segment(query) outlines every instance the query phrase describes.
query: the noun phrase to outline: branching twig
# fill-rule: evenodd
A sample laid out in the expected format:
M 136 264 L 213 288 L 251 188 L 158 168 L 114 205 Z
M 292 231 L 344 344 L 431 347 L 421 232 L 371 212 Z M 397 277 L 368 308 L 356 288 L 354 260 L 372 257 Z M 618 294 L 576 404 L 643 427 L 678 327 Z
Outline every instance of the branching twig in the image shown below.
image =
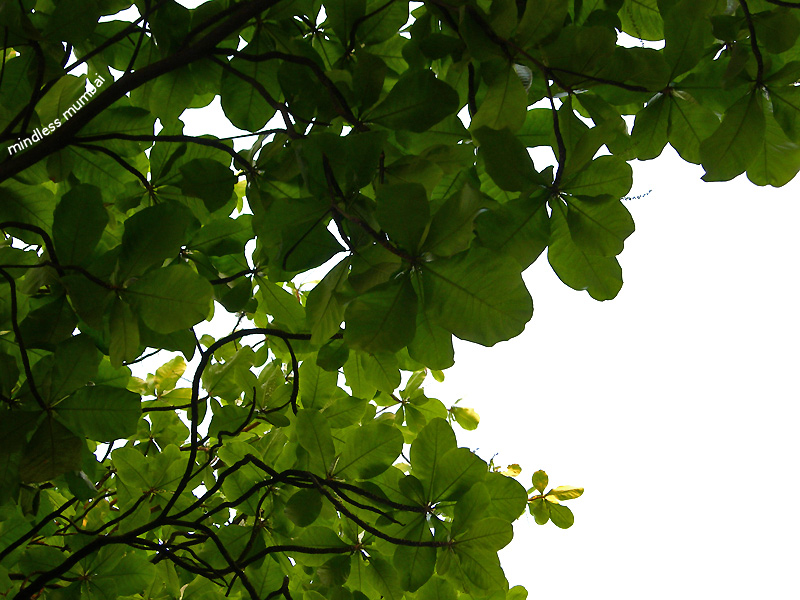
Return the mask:
M 755 26 L 749 7 L 746 0 L 739 0 L 739 2 L 745 17 L 749 32 L 750 43 L 756 62 L 757 67 L 756 82 L 756 86 L 759 88 L 763 87 L 764 62 L 757 40 Z
M 37 388 L 33 375 L 26 347 L 23 339 L 18 320 L 18 308 L 16 292 L 16 283 L 13 277 L 9 274 L 4 269 L 0 268 L 0 274 L 9 284 L 10 288 L 10 306 L 12 331 L 13 329 L 16 341 L 19 348 L 24 370 L 31 393 L 42 411 L 49 412 L 49 408 L 44 401 Z

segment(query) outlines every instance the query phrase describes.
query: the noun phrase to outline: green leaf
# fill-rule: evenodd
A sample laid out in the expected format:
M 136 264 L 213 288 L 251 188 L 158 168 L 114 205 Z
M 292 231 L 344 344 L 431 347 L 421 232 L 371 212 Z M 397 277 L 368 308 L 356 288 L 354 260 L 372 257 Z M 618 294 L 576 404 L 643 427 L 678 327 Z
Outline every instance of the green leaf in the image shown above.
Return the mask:
M 329 425 L 327 419 L 316 410 L 304 409 L 298 412 L 296 422 L 296 430 L 298 442 L 309 454 L 309 468 L 320 475 L 326 476 L 334 465 L 335 451 Z
M 455 541 L 456 553 L 466 546 L 472 546 L 497 551 L 503 548 L 510 542 L 513 537 L 513 532 L 511 524 L 499 518 L 486 518 L 475 523 L 464 533 L 457 536 Z
M 139 346 L 139 329 L 137 320 L 127 303 L 116 297 L 113 302 L 109 318 L 109 328 L 111 339 L 109 347 L 109 356 L 113 367 L 118 368 L 125 362 L 130 362 L 138 356 Z
M 518 131 L 525 121 L 527 105 L 527 95 L 518 75 L 511 65 L 504 65 L 505 67 L 494 79 L 489 85 L 485 96 L 471 122 L 470 129 L 475 130 L 486 127 L 496 130 L 502 130 L 506 129 L 512 132 Z
M 454 448 L 443 454 L 428 488 L 428 501 L 457 499 L 476 483 L 483 480 L 487 471 L 487 464 L 466 448 Z
M 551 219 L 551 238 L 548 254 L 550 264 L 560 279 L 566 284 L 576 290 L 587 290 L 595 300 L 606 300 L 614 298 L 622 287 L 621 269 L 616 259 L 588 253 L 579 246 L 573 238 L 569 227 L 565 208 L 560 200 L 551 203 L 552 208 Z
M 184 67 L 164 73 L 155 79 L 150 89 L 148 107 L 151 113 L 160 119 L 161 123 L 168 123 L 176 121 L 190 104 L 194 95 L 194 81 L 190 70 Z
M 556 526 L 562 529 L 566 529 L 570 527 L 574 524 L 574 516 L 571 510 L 568 507 L 554 503 L 545 501 L 548 505 L 550 518 Z
M 129 217 L 125 222 L 125 228 L 122 238 L 117 277 L 119 281 L 123 282 L 132 276 L 141 275 L 152 266 L 162 263 L 165 259 L 177 257 L 181 247 L 185 243 L 186 233 L 192 218 L 191 213 L 183 206 L 169 202 L 146 208 Z
M 102 356 L 87 334 L 82 334 L 68 338 L 56 346 L 52 370 L 48 381 L 40 382 L 38 387 L 43 397 L 49 405 L 53 405 L 92 380 L 97 372 Z M 45 364 L 46 358 L 35 365 L 34 371 L 37 376 L 39 368 Z
M 337 35 L 340 41 L 343 45 L 347 45 L 353 28 L 357 21 L 365 16 L 366 10 L 366 0 L 342 0 L 339 2 L 331 3 L 330 7 L 326 7 L 327 21 L 330 26 Z
M 254 235 L 251 227 L 252 215 L 243 214 L 234 219 L 220 216 L 216 216 L 193 234 L 187 244 L 188 249 L 200 252 L 208 256 L 223 256 L 243 252 L 246 243 Z
M 405 346 L 413 339 L 416 321 L 417 296 L 407 276 L 385 283 L 358 297 L 347 305 L 345 312 L 346 325 L 344 338 L 349 347 L 371 353 L 384 352 L 395 352 Z
M 67 264 L 76 264 L 81 262 L 90 255 L 97 245 L 108 222 L 108 215 L 103 205 L 101 190 L 94 186 L 81 184 L 70 189 L 60 200 L 54 212 L 53 221 L 53 242 L 60 262 Z
M 591 196 L 609 195 L 619 198 L 624 196 L 630 191 L 632 184 L 632 169 L 626 162 L 614 156 L 600 156 L 572 176 L 568 177 L 562 185 L 562 189 L 574 195 Z
M 663 21 L 658 9 L 657 0 L 635 0 L 637 1 L 625 2 L 619 12 L 619 17 L 622 24 L 622 31 L 632 36 L 645 40 L 658 40 L 663 39 L 663 30 L 664 26 Z
M 582 250 L 590 254 L 605 256 L 614 256 L 622 252 L 624 245 L 624 240 L 635 231 L 632 217 L 621 201 L 613 197 L 597 198 L 582 198 L 577 196 L 568 198 L 567 213 L 567 221 L 572 239 Z
M 398 429 L 388 424 L 373 422 L 356 428 L 347 436 L 341 455 L 338 460 L 334 474 L 342 477 L 360 479 L 369 479 L 375 477 L 389 468 L 401 453 L 403 446 L 403 437 Z
M 321 281 L 309 292 L 306 302 L 306 313 L 308 326 L 311 331 L 311 344 L 320 344 L 338 332 L 344 316 L 344 308 L 336 293 L 339 288 L 345 280 L 348 274 L 350 266 L 350 258 L 346 258 L 329 271 Z
M 473 135 L 479 144 L 479 154 L 482 158 L 486 171 L 492 179 L 502 190 L 511 191 L 520 191 L 529 190 L 544 183 L 543 179 L 535 169 L 532 161 L 526 149 L 514 135 L 508 129 L 496 130 L 488 128 L 473 129 Z
M 426 233 L 430 219 L 429 204 L 426 190 L 420 183 L 406 183 L 404 184 L 384 185 L 377 189 L 376 197 L 377 203 L 376 216 L 383 230 L 389 235 L 390 239 L 411 252 L 415 252 Z
M 431 420 L 418 434 L 411 446 L 409 456 L 414 476 L 420 480 L 430 481 L 436 472 L 440 469 L 439 465 L 443 456 L 449 451 L 456 448 L 456 439 L 451 426 L 443 419 L 437 418 Z
M 708 138 L 700 143 L 700 152 L 703 166 L 706 171 L 703 181 L 724 181 L 729 180 L 744 172 L 757 156 L 753 149 L 763 145 L 766 125 L 761 93 L 757 91 L 742 98 L 731 107 L 725 115 L 718 129 Z
M 179 265 L 158 269 L 137 280 L 124 291 L 134 310 L 148 327 L 159 333 L 169 333 L 190 327 L 205 319 L 208 315 L 212 296 L 212 289 L 209 283 L 188 267 Z
M 429 70 L 408 71 L 401 77 L 383 100 L 368 113 L 367 120 L 392 129 L 403 129 L 418 133 L 425 131 L 449 115 L 458 111 L 458 93 L 446 83 L 440 80 Z
M 636 149 L 636 155 L 639 160 L 650 160 L 660 155 L 668 140 L 670 109 L 671 104 L 665 96 L 659 94 L 637 113 L 631 137 Z
M 551 36 L 564 24 L 568 11 L 568 0 L 529 0 L 525 6 L 525 11 L 515 34 L 516 39 L 520 46 L 525 47 L 534 44 Z
M 403 589 L 413 592 L 417 590 L 430 579 L 433 574 L 436 562 L 436 548 L 421 546 L 398 546 L 394 553 L 393 564 L 399 575 L 399 583 Z M 398 533 L 403 539 L 407 539 L 417 543 L 427 543 L 433 541 L 433 537 L 429 524 L 424 516 L 419 516 L 410 525 L 403 527 L 402 531 Z
M 284 514 L 294 523 L 300 527 L 306 527 L 314 522 L 319 515 L 322 508 L 322 497 L 318 491 L 314 489 L 300 489 L 293 494 L 287 501 L 284 510 Z
M 458 337 L 487 346 L 509 339 L 521 333 L 533 312 L 532 301 L 521 279 L 519 265 L 513 259 L 479 248 L 474 248 L 465 253 L 427 264 L 423 272 L 425 306 L 437 323 Z
M 474 410 L 474 409 L 455 406 L 451 410 L 453 416 L 456 421 L 463 429 L 471 431 L 477 429 L 480 419 L 479 415 Z
M 491 505 L 487 516 L 494 516 L 510 522 L 517 519 L 525 510 L 527 502 L 527 494 L 525 489 L 516 479 L 497 473 L 490 472 L 486 476 L 484 483 L 491 498 Z
M 567 500 L 580 497 L 584 493 L 584 488 L 582 488 L 571 486 L 559 486 L 554 488 L 548 493 L 547 498 L 553 497 L 558 500 Z
M 82 456 L 85 445 L 83 441 L 63 425 L 53 418 L 49 416 L 43 420 L 30 439 L 22 455 L 19 465 L 19 475 L 22 482 L 29 483 L 38 483 L 50 480 L 68 471 L 79 470 Z
M 81 388 L 58 405 L 56 409 L 59 419 L 73 431 L 79 433 L 92 440 L 107 442 L 131 436 L 136 432 L 141 413 L 141 399 L 139 395 L 124 389 L 106 386 L 92 386 Z
M 547 192 L 543 191 L 529 195 L 522 195 L 518 198 L 484 212 L 475 221 L 477 235 L 483 245 L 499 253 L 505 253 L 515 258 L 523 269 L 533 263 L 547 246 L 550 238 L 550 226 L 547 211 Z
M 532 483 L 534 487 L 540 493 L 538 494 L 543 494 L 548 484 L 549 479 L 545 471 L 541 470 L 537 470 L 532 476 Z
M 414 340 L 408 345 L 408 351 L 411 358 L 432 369 L 446 369 L 454 364 L 454 351 L 451 333 L 436 323 L 435 319 L 431 318 L 425 311 L 419 310 L 417 316 L 417 321 Z
M 265 126 L 267 122 L 275 113 L 275 107 L 267 100 L 280 101 L 281 91 L 277 76 L 278 65 L 276 61 L 249 61 L 233 57 L 229 64 L 230 69 L 223 69 L 219 91 L 222 108 L 226 116 L 235 127 L 248 131 L 257 131 Z M 257 34 L 251 42 L 242 51 L 246 53 L 257 55 L 274 49 L 273 45 L 266 34 Z M 246 79 L 238 76 L 235 72 L 242 74 Z M 258 85 L 253 85 L 253 80 Z
M 448 198 L 435 213 L 421 250 L 440 256 L 450 256 L 467 249 L 474 235 L 473 231 L 476 218 L 486 203 L 480 192 L 467 182 L 458 192 Z
M 180 172 L 182 176 L 181 189 L 184 194 L 201 199 L 209 212 L 213 212 L 223 207 L 231 198 L 236 178 L 228 166 L 211 159 L 199 158 L 190 161 L 180 166 Z
M 478 545 L 456 545 L 454 549 L 463 575 L 471 584 L 483 590 L 507 590 L 508 584 L 495 553 Z
M 371 553 L 366 573 L 368 582 L 387 600 L 401 600 L 403 593 L 397 572 L 391 563 L 377 553 Z
M 267 313 L 273 316 L 276 321 L 286 326 L 289 330 L 294 331 L 301 329 L 306 323 L 306 313 L 299 301 L 292 293 L 275 284 L 270 282 L 263 278 L 257 277 L 256 281 L 259 287 L 258 293 L 259 301 L 259 307 L 263 307 Z
M 446 579 L 434 575 L 430 580 L 417 591 L 417 600 L 457 600 L 458 593 L 450 582 Z
M 393 354 L 389 353 L 379 353 L 377 354 L 364 354 L 360 357 L 366 379 L 372 385 L 378 390 L 391 395 L 399 386 L 401 381 L 401 375 L 399 370 L 397 357 Z
M 752 164 L 748 167 L 747 176 L 750 181 L 757 185 L 771 185 L 775 187 L 781 187 L 793 179 L 800 169 L 800 146 L 789 140 L 775 119 L 769 118 L 766 125 L 766 132 L 763 143 L 758 150 L 756 157 Z
M 479 483 L 472 486 L 469 491 L 460 498 L 455 507 L 451 534 L 460 540 L 463 533 L 474 525 L 484 517 L 491 503 L 491 499 L 485 485 Z
M 690 97 L 685 97 L 681 95 L 676 95 L 670 99 L 669 126 L 669 142 L 684 160 L 696 164 L 701 164 L 701 151 L 700 146 L 701 142 L 709 137 L 719 126 L 719 121 L 715 114 Z
M 538 498 L 529 502 L 529 511 L 534 517 L 536 523 L 540 525 L 546 524 L 550 519 L 550 514 L 549 507 L 553 505 L 552 503 L 548 503 L 542 498 Z
M 663 13 L 663 23 L 665 43 L 664 57 L 671 67 L 671 79 L 693 68 L 701 59 L 714 39 L 707 15 L 713 3 L 709 1 L 682 0 L 675 3 Z
M 51 230 L 55 205 L 55 198 L 52 192 L 44 186 L 25 185 L 12 180 L 3 182 L 0 186 L 0 196 L 2 200 L 0 204 L 0 221 L 15 221 L 37 226 L 48 232 Z M 11 230 L 23 240 L 30 240 L 38 244 L 41 240 L 29 233 L 23 232 L 17 233 L 18 230 Z

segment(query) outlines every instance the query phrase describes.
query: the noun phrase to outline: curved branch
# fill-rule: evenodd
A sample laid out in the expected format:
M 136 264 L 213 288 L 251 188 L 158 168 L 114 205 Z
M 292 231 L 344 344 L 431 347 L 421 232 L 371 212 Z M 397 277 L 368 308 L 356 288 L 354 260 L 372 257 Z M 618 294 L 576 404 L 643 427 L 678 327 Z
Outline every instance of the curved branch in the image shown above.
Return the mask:
M 754 21 L 746 0 L 739 0 L 740 5 L 744 14 L 747 25 L 748 26 L 751 48 L 755 58 L 757 67 L 756 84 L 759 88 L 763 87 L 764 61 L 757 40 Z
M 19 325 L 18 318 L 18 309 L 16 291 L 16 281 L 4 269 L 0 268 L 0 276 L 6 279 L 11 289 L 10 300 L 11 322 L 17 344 L 19 348 L 25 374 L 31 393 L 42 411 L 49 412 L 49 407 L 47 406 L 39 392 L 34 379 L 29 359 Z
M 53 153 L 67 146 L 81 129 L 104 110 L 133 90 L 158 77 L 211 55 L 217 45 L 243 26 L 250 20 L 279 2 L 281 0 L 250 0 L 234 5 L 236 9 L 231 11 L 230 16 L 221 22 L 203 38 L 156 62 L 121 77 L 94 97 L 90 105 L 79 112 L 48 138 L 23 153 L 15 155 L 13 159 L 0 164 L 0 182 L 14 176 Z

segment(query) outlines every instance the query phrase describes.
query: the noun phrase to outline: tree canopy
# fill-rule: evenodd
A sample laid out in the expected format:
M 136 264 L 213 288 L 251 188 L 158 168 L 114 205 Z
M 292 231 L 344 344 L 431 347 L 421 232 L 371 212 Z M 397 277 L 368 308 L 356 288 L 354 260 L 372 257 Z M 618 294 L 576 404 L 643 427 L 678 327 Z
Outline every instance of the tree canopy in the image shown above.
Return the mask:
M 426 0 L 210 0 L 190 9 L 172 0 L 21 0 L 0 3 L 0 231 L 0 561 L 0 593 L 9 598 L 262 599 L 525 599 L 526 590 L 509 586 L 496 554 L 512 540 L 512 525 L 527 509 L 538 523 L 568 528 L 575 519 L 564 501 L 580 497 L 581 487 L 549 486 L 545 471 L 534 472 L 529 490 L 515 479 L 519 467 L 500 468 L 458 445 L 452 425 L 474 430 L 479 418 L 473 410 L 426 396 L 423 383 L 454 364 L 453 336 L 489 347 L 519 334 L 532 317 L 533 303 L 520 274 L 543 254 L 563 283 L 600 301 L 615 298 L 623 283 L 617 258 L 635 224 L 621 200 L 632 188 L 630 161 L 656 159 L 668 143 L 688 162 L 703 165 L 706 181 L 728 180 L 744 173 L 756 185 L 784 186 L 800 169 L 800 22 L 784 0 Z M 238 136 L 188 135 L 181 119 L 187 109 L 218 104 Z M 236 326 L 220 335 L 196 334 L 195 326 L 229 312 Z M 154 373 L 136 378 L 136 364 L 156 352 L 166 360 Z M 320 274 L 313 287 L 297 283 L 308 272 Z

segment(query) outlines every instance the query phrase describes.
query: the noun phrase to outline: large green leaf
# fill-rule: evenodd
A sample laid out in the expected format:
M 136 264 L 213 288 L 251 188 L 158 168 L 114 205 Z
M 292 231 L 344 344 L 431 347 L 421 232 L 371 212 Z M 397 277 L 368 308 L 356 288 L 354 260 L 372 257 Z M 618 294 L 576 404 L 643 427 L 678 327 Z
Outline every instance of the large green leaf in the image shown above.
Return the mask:
M 125 228 L 122 239 L 117 276 L 119 281 L 123 282 L 130 277 L 140 275 L 152 266 L 162 263 L 165 259 L 177 257 L 181 247 L 186 241 L 186 233 L 192 218 L 191 213 L 184 207 L 178 204 L 167 202 L 143 209 L 125 220 Z
M 433 536 L 425 515 L 420 515 L 408 525 L 399 530 L 398 534 L 403 538 L 421 544 L 417 546 L 398 546 L 394 554 L 393 563 L 398 573 L 401 587 L 413 593 L 429 580 L 433 574 L 436 561 L 436 548 L 422 545 L 433 541 Z
M 523 195 L 491 210 L 483 212 L 475 221 L 477 235 L 483 245 L 497 252 L 508 254 L 516 259 L 522 268 L 526 268 L 535 261 L 548 244 L 550 236 L 549 217 L 547 213 L 547 192 L 543 191 L 529 195 Z
M 378 475 L 390 467 L 402 450 L 403 444 L 403 437 L 397 429 L 388 424 L 380 423 L 372 423 L 354 429 L 346 438 L 344 447 L 336 465 L 334 475 L 351 478 L 362 479 L 369 479 Z
M 770 185 L 776 187 L 781 187 L 793 179 L 800 169 L 800 146 L 788 139 L 786 135 L 774 118 L 768 118 L 764 140 L 759 148 L 755 159 L 747 170 L 747 176 L 749 180 L 757 185 Z
M 350 264 L 349 257 L 336 265 L 311 291 L 307 296 L 306 307 L 307 321 L 312 334 L 311 341 L 315 344 L 320 344 L 339 331 L 340 325 L 344 317 L 344 307 L 337 296 L 336 291 L 346 278 Z
M 227 164 L 223 164 L 211 159 L 198 158 L 181 165 L 180 170 L 183 177 L 181 188 L 184 194 L 201 199 L 208 210 L 212 212 L 221 208 L 230 200 L 236 179 Z
M 296 423 L 296 431 L 298 442 L 309 454 L 309 468 L 319 475 L 326 476 L 334 465 L 335 451 L 329 425 L 326 418 L 318 411 L 305 409 L 298 412 Z
M 40 424 L 30 439 L 22 455 L 19 465 L 19 475 L 22 482 L 33 483 L 38 483 L 50 480 L 69 471 L 78 470 L 81 463 L 81 459 L 85 444 L 80 438 L 51 416 L 47 416 Z
M 753 149 L 763 146 L 766 124 L 761 93 L 757 91 L 745 96 L 730 107 L 717 130 L 700 144 L 700 155 L 706 172 L 702 179 L 706 181 L 722 181 L 729 180 L 744 172 L 755 159 L 756 153 Z
M 281 92 L 277 77 L 278 64 L 274 61 L 250 61 L 234 58 L 229 62 L 230 68 L 223 70 L 219 91 L 222 108 L 226 116 L 234 126 L 249 131 L 259 131 L 275 113 L 275 109 L 270 100 L 277 102 L 280 98 Z M 256 55 L 274 48 L 266 35 L 258 35 L 244 48 L 247 53 Z M 258 85 L 252 85 L 253 80 Z M 244 78 L 235 74 L 240 73 Z
M 125 290 L 125 294 L 135 311 L 149 328 L 159 333 L 169 333 L 190 327 L 205 319 L 208 315 L 212 296 L 212 286 L 189 267 L 177 265 L 155 270 L 134 282 Z
M 59 404 L 56 408 L 59 419 L 73 431 L 93 440 L 100 441 L 111 441 L 133 435 L 136 431 L 141 414 L 141 399 L 139 395 L 124 389 L 107 386 L 88 386 L 80 389 Z
M 469 251 L 453 257 L 432 262 L 425 266 L 423 273 L 425 307 L 437 323 L 458 337 L 487 346 L 509 339 L 521 333 L 533 312 L 532 301 L 521 279 L 519 264 L 511 258 L 479 248 L 474 248 Z
M 532 161 L 526 149 L 514 135 L 507 129 L 497 130 L 483 127 L 472 131 L 473 135 L 480 145 L 480 154 L 482 158 L 487 172 L 492 179 L 502 190 L 511 191 L 518 191 L 529 190 L 544 183 L 543 179 L 535 169 Z
M 403 129 L 415 132 L 422 132 L 428 129 L 449 115 L 458 111 L 458 93 L 446 83 L 440 80 L 429 70 L 419 70 L 406 73 L 393 87 L 385 99 L 371 110 L 367 116 L 368 120 L 393 129 Z
M 495 75 L 470 125 L 471 129 L 475 130 L 486 127 L 496 130 L 507 129 L 512 132 L 519 131 L 526 119 L 527 95 L 519 77 L 511 65 L 504 65 L 505 68 Z
M 602 256 L 615 256 L 623 251 L 624 240 L 635 231 L 632 217 L 621 201 L 613 197 L 585 198 L 575 196 L 568 199 L 567 220 L 572 240 L 584 251 L 588 253 Z
M 595 300 L 606 300 L 614 298 L 622 287 L 622 273 L 616 258 L 589 253 L 580 247 L 573 238 L 566 214 L 566 209 L 560 201 L 551 202 L 552 209 L 551 218 L 551 239 L 548 251 L 548 259 L 555 272 L 564 283 L 577 290 L 587 290 Z
M 430 421 L 418 434 L 411 446 L 409 456 L 414 476 L 420 480 L 430 481 L 438 470 L 442 457 L 449 451 L 456 448 L 456 439 L 452 429 L 444 419 L 437 418 Z
M 358 297 L 347 305 L 345 312 L 346 327 L 345 332 L 345 340 L 350 347 L 372 353 L 379 352 L 394 352 L 405 346 L 413 339 L 416 322 L 417 296 L 407 276 L 381 285 Z
M 574 195 L 591 196 L 608 195 L 620 198 L 629 192 L 632 185 L 632 169 L 626 162 L 614 156 L 600 156 L 563 182 L 562 189 Z
M 430 219 L 430 209 L 425 187 L 418 183 L 408 183 L 383 186 L 377 189 L 377 203 L 376 216 L 381 224 L 382 229 L 400 246 L 410 251 L 415 252 L 426 233 Z
M 471 546 L 498 551 L 507 545 L 513 537 L 512 525 L 503 519 L 495 518 L 486 518 L 475 523 L 464 533 L 457 536 L 456 541 L 456 545 L 457 553 L 462 547 Z
M 82 184 L 74 187 L 61 197 L 53 215 L 53 240 L 59 261 L 68 264 L 79 263 L 89 256 L 97 245 L 108 222 L 108 215 L 103 205 L 101 190 L 94 186 Z

